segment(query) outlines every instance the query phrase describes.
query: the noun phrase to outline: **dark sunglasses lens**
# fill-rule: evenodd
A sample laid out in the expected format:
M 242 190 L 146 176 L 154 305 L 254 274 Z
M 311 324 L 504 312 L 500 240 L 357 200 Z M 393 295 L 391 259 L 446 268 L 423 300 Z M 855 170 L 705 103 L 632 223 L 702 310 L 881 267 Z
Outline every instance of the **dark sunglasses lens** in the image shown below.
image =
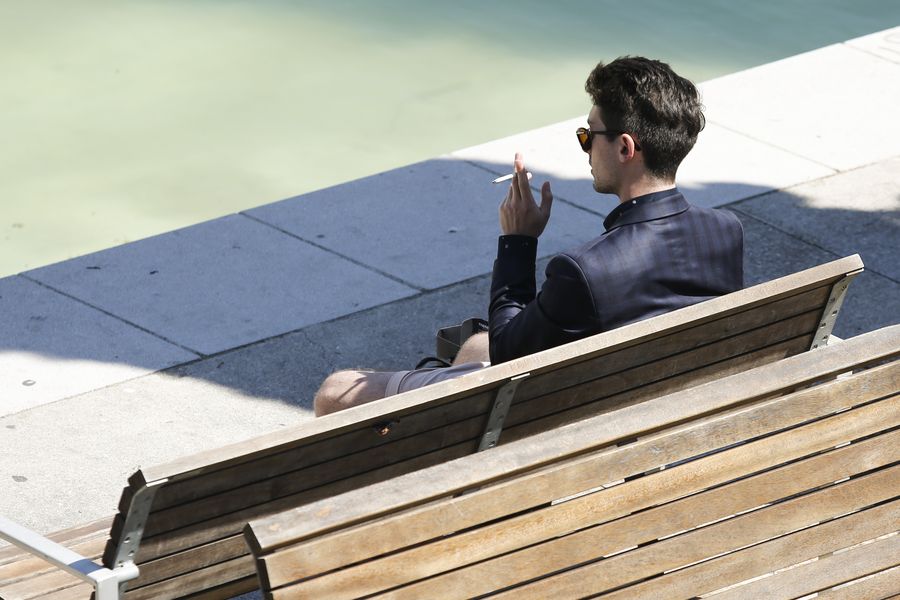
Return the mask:
M 588 152 L 590 151 L 590 147 L 591 137 L 590 133 L 586 129 L 580 128 L 576 132 L 577 137 L 583 151 Z

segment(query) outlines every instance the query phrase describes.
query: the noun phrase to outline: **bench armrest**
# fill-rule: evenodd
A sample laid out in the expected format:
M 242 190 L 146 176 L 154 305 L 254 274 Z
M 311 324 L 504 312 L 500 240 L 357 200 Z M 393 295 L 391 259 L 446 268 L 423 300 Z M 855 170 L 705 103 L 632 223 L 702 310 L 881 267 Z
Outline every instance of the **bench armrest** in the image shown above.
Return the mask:
M 59 544 L 0 515 L 0 537 L 81 579 L 93 585 L 96 591 L 96 600 L 118 600 L 120 584 L 136 578 L 138 574 L 138 568 L 132 563 L 115 570 L 111 570 L 96 563 Z

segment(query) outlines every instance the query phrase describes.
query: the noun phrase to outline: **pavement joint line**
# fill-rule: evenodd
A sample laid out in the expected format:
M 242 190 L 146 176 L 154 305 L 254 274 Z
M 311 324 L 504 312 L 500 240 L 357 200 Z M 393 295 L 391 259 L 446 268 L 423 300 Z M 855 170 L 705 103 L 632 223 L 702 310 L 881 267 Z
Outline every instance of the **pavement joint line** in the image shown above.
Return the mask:
M 92 304 L 78 297 L 58 289 L 39 280 L 20 272 L 19 276 L 38 285 L 91 308 L 128 325 L 153 336 L 181 349 L 196 355 L 201 358 L 208 356 L 203 353 L 168 338 L 160 334 L 126 319 L 107 310 Z
M 469 165 L 477 168 L 492 174 L 499 175 L 505 175 L 502 173 L 497 170 L 492 169 L 484 165 L 472 160 L 468 159 L 462 159 L 462 162 L 469 164 Z
M 84 395 L 91 394 L 120 385 L 155 375 L 178 376 L 170 374 L 177 370 L 225 356 L 229 354 L 283 338 L 292 335 L 302 335 L 309 343 L 314 343 L 307 333 L 310 328 L 335 323 L 406 300 L 428 294 L 437 293 L 457 285 L 466 284 L 490 274 L 483 273 L 429 290 L 425 290 L 419 294 L 405 298 L 396 299 L 358 311 L 335 317 L 327 320 L 309 324 L 299 328 L 222 350 L 206 355 L 190 350 L 193 354 L 198 354 L 197 358 L 139 375 L 66 396 L 38 406 L 28 407 L 16 412 L 4 415 L 0 415 L 0 419 L 24 413 Z M 148 331 L 142 328 L 83 301 L 26 276 L 21 275 L 27 279 L 50 290 L 70 298 L 142 330 Z M 159 335 L 148 332 L 169 342 L 173 343 Z M 317 346 L 322 347 L 319 343 L 315 342 Z
M 713 120 L 708 120 L 707 123 L 710 123 L 751 140 L 782 151 L 828 169 L 834 174 L 844 172 L 833 166 L 804 155 L 792 150 L 766 140 L 761 139 L 732 127 Z
M 554 195 L 553 198 L 554 202 L 560 201 L 567 205 L 598 217 L 605 218 L 606 213 L 601 213 L 582 206 L 561 196 Z M 463 159 L 463 162 L 492 174 L 501 175 L 503 174 L 498 171 L 492 170 L 482 165 L 467 159 Z M 540 188 L 530 185 L 531 189 L 534 191 L 540 192 Z
M 777 225 L 755 215 L 746 212 L 737 207 L 733 207 L 728 204 L 729 209 L 774 229 L 790 237 L 808 245 L 818 249 L 836 258 L 843 258 L 839 253 L 824 247 L 817 243 L 801 236 L 788 231 Z M 899 285 L 900 281 L 869 266 L 865 266 L 865 271 L 876 275 Z M 744 202 L 742 200 L 737 202 Z
M 430 288 L 425 288 L 404 280 L 401 278 L 346 255 L 327 247 L 306 239 L 300 236 L 261 219 L 253 216 L 242 211 L 237 214 L 305 243 L 339 257 L 361 267 L 376 273 L 419 292 L 426 292 Z
M 457 285 L 467 284 L 484 277 L 488 276 L 491 272 L 485 272 L 462 280 L 443 285 L 437 288 L 424 290 L 415 295 L 392 300 L 354 312 L 341 315 L 325 320 L 307 324 L 302 327 L 228 348 L 204 355 L 200 355 L 195 359 L 176 364 L 159 370 L 132 378 L 127 381 L 151 375 L 155 373 L 163 373 L 203 362 L 207 360 L 218 358 L 230 353 L 248 348 L 292 335 L 304 335 L 307 330 L 313 327 L 335 323 L 400 302 L 443 291 Z
M 900 54 L 898 54 L 897 60 L 893 60 L 884 56 L 872 52 L 866 49 L 857 47 L 849 44 L 846 42 L 842 42 L 841 45 L 851 49 L 858 52 L 871 56 L 898 66 L 900 66 Z

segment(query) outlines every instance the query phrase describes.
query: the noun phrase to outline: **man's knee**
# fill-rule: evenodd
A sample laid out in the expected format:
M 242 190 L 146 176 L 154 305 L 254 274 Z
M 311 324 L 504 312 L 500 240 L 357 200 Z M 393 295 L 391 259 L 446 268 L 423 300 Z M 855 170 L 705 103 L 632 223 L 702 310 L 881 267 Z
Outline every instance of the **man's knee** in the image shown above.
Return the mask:
M 376 400 L 384 397 L 391 373 L 368 371 L 347 370 L 333 373 L 324 380 L 314 398 L 314 411 L 316 416 L 320 416 Z
M 453 362 L 455 364 L 460 364 L 468 362 L 489 362 L 489 337 L 487 332 L 480 332 L 473 335 L 463 344 Z

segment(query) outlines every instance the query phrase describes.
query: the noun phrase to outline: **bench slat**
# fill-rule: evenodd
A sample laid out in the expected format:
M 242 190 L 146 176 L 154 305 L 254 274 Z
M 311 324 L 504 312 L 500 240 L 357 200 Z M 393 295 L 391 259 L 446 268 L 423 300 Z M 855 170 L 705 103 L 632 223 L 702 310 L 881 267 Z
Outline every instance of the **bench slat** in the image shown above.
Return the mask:
M 586 589 L 596 592 L 611 589 L 732 550 L 780 536 L 823 520 L 836 517 L 879 501 L 891 499 L 896 493 L 896 479 L 900 474 L 900 467 L 892 467 L 781 503 L 777 504 L 672 538 L 585 566 L 567 571 L 496 595 L 495 598 L 540 598 L 583 595 Z M 751 596 L 755 598 L 769 598 L 766 594 Z
M 900 534 L 838 553 L 755 582 L 726 591 L 721 594 L 721 600 L 760 598 L 795 598 L 850 581 L 871 574 L 889 569 L 900 564 Z M 895 593 L 899 590 L 895 588 L 890 592 Z
M 188 595 L 182 597 L 186 600 L 218 600 L 229 599 L 239 595 L 258 590 L 258 580 L 256 576 L 254 576 L 236 580 L 219 586 Z
M 854 467 L 884 465 L 900 459 L 900 447 L 866 441 L 746 480 L 646 512 L 636 518 L 622 519 L 621 507 L 637 510 L 726 481 L 744 472 L 749 460 L 755 463 L 752 470 L 790 460 L 883 426 L 885 410 L 867 410 L 867 416 L 845 411 L 825 421 L 771 437 L 597 493 L 519 516 L 396 554 L 333 573 L 294 588 L 314 596 L 326 590 L 352 589 L 354 594 L 370 593 L 406 581 L 440 573 L 539 543 L 550 537 L 566 535 L 595 523 L 620 518 L 611 526 L 597 530 L 595 543 L 583 544 L 588 549 L 616 543 L 608 551 L 646 542 L 654 523 L 661 528 L 648 539 L 673 533 L 803 491 L 855 473 Z M 263 557 L 267 587 L 278 587 L 304 577 L 367 557 L 353 552 L 352 539 L 363 545 L 373 536 L 389 540 L 395 532 L 406 543 L 416 543 L 409 532 L 430 527 L 429 536 L 449 534 L 457 527 L 471 526 L 471 522 L 487 522 L 504 512 L 503 502 L 516 493 L 544 492 L 506 510 L 508 515 L 525 506 L 536 506 L 556 496 L 551 482 L 538 486 L 522 477 L 502 495 L 493 489 L 453 501 L 428 507 L 411 518 L 379 521 L 377 527 L 359 527 L 336 539 L 345 543 L 330 547 L 334 539 L 326 538 Z M 520 552 L 521 560 L 497 559 L 495 568 L 488 562 L 475 566 L 468 580 L 502 588 L 504 576 L 512 576 L 514 581 L 540 575 L 526 571 L 536 563 L 547 569 L 550 561 L 544 545 Z M 580 459 L 569 471 L 580 471 L 566 477 L 581 484 L 574 489 L 584 490 L 604 483 L 590 474 L 607 473 L 624 462 L 631 472 L 646 469 L 650 464 L 629 464 L 628 455 L 637 458 L 649 456 L 645 448 L 630 446 L 597 456 L 598 460 Z M 432 586 L 460 590 L 456 572 L 443 584 L 439 577 Z M 712 422 L 710 427 L 691 432 L 690 439 L 703 440 L 719 423 Z M 471 521 L 457 520 L 435 526 L 434 521 L 460 514 L 470 517 Z M 666 439 L 652 444 L 668 461 Z M 900 441 L 900 434 L 889 434 L 878 441 Z M 769 407 L 772 413 L 791 408 L 775 403 Z M 464 589 L 462 595 L 478 595 L 486 590 Z M 742 415 L 741 422 L 757 420 L 755 414 Z M 398 548 L 397 544 L 383 543 L 387 550 Z M 806 398 L 795 401 L 795 406 L 809 403 Z M 614 478 L 630 474 L 626 471 L 612 474 Z M 849 432 L 843 428 L 858 420 Z M 804 441 L 791 448 L 792 440 Z M 680 453 L 691 456 L 697 449 Z M 481 510 L 483 504 L 490 504 L 489 510 Z M 341 562 L 340 551 L 348 553 Z M 859 427 L 865 421 L 870 429 Z
M 615 395 L 606 397 L 596 402 L 578 404 L 569 408 L 524 423 L 511 425 L 504 428 L 503 441 L 507 443 L 529 437 L 544 431 L 607 413 L 611 411 L 638 404 L 653 398 L 673 394 L 763 365 L 798 354 L 809 344 L 813 336 L 804 336 L 726 360 L 636 388 L 629 389 Z
M 896 591 L 900 589 L 900 566 L 898 566 L 852 583 L 846 586 L 835 589 L 820 591 L 817 600 L 883 600 L 896 597 Z
M 93 587 L 86 583 L 80 583 L 67 588 L 50 592 L 46 592 L 39 596 L 40 600 L 91 600 L 93 597 Z
M 753 364 L 754 360 L 744 358 L 769 348 L 784 348 L 784 352 L 798 353 L 798 348 L 808 348 L 812 337 L 810 333 L 817 325 L 819 319 L 817 311 L 811 311 L 802 315 L 682 353 L 636 367 L 614 372 L 609 376 L 582 384 L 562 388 L 563 380 L 559 390 L 536 398 L 513 402 L 507 421 L 509 427 L 600 400 L 606 397 L 646 387 L 653 390 L 650 395 L 658 395 L 657 388 L 672 388 L 672 383 L 651 387 L 658 382 L 669 382 L 679 376 L 685 381 L 674 384 L 690 386 L 697 378 L 694 372 L 716 371 L 719 364 L 729 360 L 743 364 Z M 519 386 L 528 392 L 527 377 Z M 779 352 L 778 357 L 787 356 Z
M 184 590 L 207 590 L 228 584 L 236 580 L 251 581 L 249 578 L 255 573 L 251 555 L 246 555 L 239 558 L 224 562 L 199 571 L 188 573 L 180 577 L 149 585 L 127 590 L 124 596 L 124 600 L 168 600 L 185 596 Z M 254 583 L 246 592 L 257 588 Z
M 42 598 L 45 593 L 71 587 L 84 581 L 67 572 L 60 569 L 44 572 L 38 576 L 25 579 L 9 585 L 4 585 L 0 596 L 5 600 L 28 600 L 34 598 Z
M 827 285 L 768 305 L 764 309 L 748 310 L 733 316 L 705 323 L 694 328 L 656 338 L 652 345 L 643 344 L 619 349 L 582 362 L 571 364 L 568 368 L 534 376 L 523 382 L 517 393 L 517 398 L 524 401 L 597 379 L 627 369 L 639 367 L 667 357 L 698 349 L 726 338 L 744 334 L 809 313 L 816 313 L 812 320 L 816 320 L 829 295 L 831 287 Z
M 247 551 L 246 543 L 241 536 L 236 535 L 228 538 L 192 548 L 178 555 L 178 560 L 158 559 L 140 564 L 141 573 L 140 584 L 145 585 L 150 585 L 181 576 L 190 572 L 212 567 L 226 561 L 244 556 Z
M 870 354 L 873 361 L 900 354 L 900 326 L 847 340 L 839 349 L 825 349 L 795 357 L 764 368 L 766 376 L 760 376 L 757 370 L 745 372 L 726 379 L 621 410 L 612 415 L 599 417 L 536 436 L 527 442 L 519 442 L 491 450 L 491 461 L 481 461 L 478 471 L 457 469 L 456 463 L 440 465 L 422 473 L 412 473 L 378 485 L 378 494 L 362 498 L 332 498 L 295 509 L 267 521 L 266 528 L 255 532 L 251 542 L 263 554 L 282 546 L 353 524 L 359 520 L 399 510 L 429 498 L 419 498 L 419 490 L 426 489 L 433 478 L 445 483 L 444 492 L 451 494 L 494 480 L 519 474 L 524 467 L 539 457 L 549 462 L 602 447 L 623 439 L 630 439 L 737 405 L 788 391 L 812 381 L 844 372 Z M 897 380 L 896 366 L 880 367 L 891 374 L 882 389 L 889 389 Z
M 889 503 L 845 516 L 739 551 L 610 593 L 604 600 L 655 600 L 666 597 L 693 598 L 727 587 L 735 583 L 770 573 L 776 569 L 792 565 L 879 537 L 886 530 L 886 524 L 897 523 L 900 518 L 900 499 Z M 858 593 L 863 588 L 854 588 Z M 861 598 L 854 593 L 853 598 Z M 885 598 L 886 594 L 876 597 Z

